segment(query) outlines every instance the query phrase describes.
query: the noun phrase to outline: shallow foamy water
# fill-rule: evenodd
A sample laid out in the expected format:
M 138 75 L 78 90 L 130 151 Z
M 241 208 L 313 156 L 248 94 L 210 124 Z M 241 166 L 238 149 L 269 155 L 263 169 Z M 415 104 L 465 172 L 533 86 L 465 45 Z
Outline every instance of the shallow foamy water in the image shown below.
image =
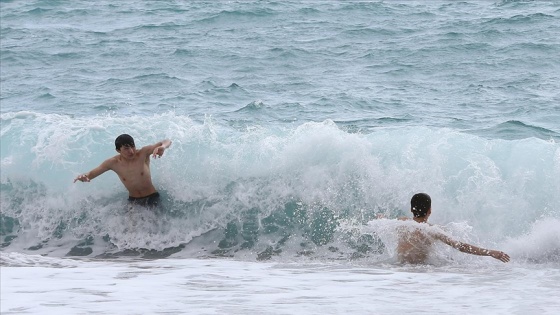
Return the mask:
M 505 265 L 489 262 L 486 266 L 454 267 L 376 265 L 372 266 L 331 263 L 261 263 L 216 259 L 175 259 L 120 261 L 91 261 L 33 256 L 11 253 L 3 255 L 1 308 L 2 314 L 170 314 L 342 314 L 407 313 L 514 314 L 554 314 L 560 307 L 560 303 L 551 297 L 560 295 L 560 270 L 546 267 L 534 269 L 514 264 Z

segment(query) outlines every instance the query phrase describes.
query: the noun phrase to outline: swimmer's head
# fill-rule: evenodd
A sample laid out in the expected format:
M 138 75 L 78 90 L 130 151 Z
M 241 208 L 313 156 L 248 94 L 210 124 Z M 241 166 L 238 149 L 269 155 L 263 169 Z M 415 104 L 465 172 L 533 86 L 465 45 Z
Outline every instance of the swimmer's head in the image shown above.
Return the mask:
M 431 199 L 429 195 L 425 193 L 418 193 L 413 196 L 411 200 L 411 210 L 415 218 L 421 218 L 426 216 L 431 208 Z
M 135 147 L 134 139 L 129 135 L 127 134 L 122 134 L 116 138 L 115 142 L 116 150 L 119 151 L 122 146 Z

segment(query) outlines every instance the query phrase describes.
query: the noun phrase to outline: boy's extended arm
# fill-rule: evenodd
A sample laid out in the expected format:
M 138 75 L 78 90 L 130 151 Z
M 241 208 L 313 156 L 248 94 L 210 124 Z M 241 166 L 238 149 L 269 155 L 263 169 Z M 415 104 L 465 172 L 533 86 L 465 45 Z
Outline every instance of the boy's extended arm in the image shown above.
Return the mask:
M 481 248 L 476 246 L 461 242 L 453 240 L 450 238 L 442 234 L 437 234 L 436 238 L 462 252 L 476 255 L 485 256 L 490 256 L 503 262 L 509 262 L 510 258 L 506 253 L 500 251 Z
M 90 181 L 96 177 L 111 169 L 111 164 L 110 159 L 105 161 L 102 164 L 85 174 L 80 175 L 74 179 L 74 183 L 77 181 L 85 182 L 89 182 Z
M 154 157 L 152 158 L 160 157 L 162 156 L 165 150 L 165 149 L 169 148 L 172 142 L 172 141 L 168 139 L 165 139 L 161 141 L 152 145 L 147 146 L 143 148 L 141 148 Z

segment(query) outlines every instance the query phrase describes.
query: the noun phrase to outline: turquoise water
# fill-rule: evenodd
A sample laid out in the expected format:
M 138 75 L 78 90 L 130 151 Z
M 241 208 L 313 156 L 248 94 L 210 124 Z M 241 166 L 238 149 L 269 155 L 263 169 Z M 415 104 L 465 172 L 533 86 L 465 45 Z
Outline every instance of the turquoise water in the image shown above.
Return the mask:
M 1 35 L 1 231 L 4 250 L 56 255 L 106 255 L 130 250 L 135 254 L 167 255 L 179 251 L 186 256 L 230 256 L 265 259 L 306 257 L 385 260 L 389 255 L 387 239 L 364 227 L 380 213 L 390 217 L 407 214 L 410 197 L 419 190 L 429 193 L 434 201 L 434 223 L 447 224 L 457 236 L 483 245 L 509 249 L 515 259 L 557 263 L 560 251 L 558 230 L 554 227 L 560 218 L 560 70 L 560 4 L 555 1 L 399 1 L 382 2 L 334 1 L 231 2 L 219 1 L 167 2 L 1 1 Z M 105 174 L 89 184 L 72 184 L 73 177 L 94 167 L 114 153 L 112 143 L 121 132 L 133 135 L 140 146 L 170 137 L 175 143 L 162 159 L 152 163 L 154 182 L 164 197 L 164 214 L 138 213 L 131 219 L 122 214 L 127 193 L 113 174 Z
M 228 2 L 199 1 L 173 4 L 156 2 L 32 2 L 2 1 L 2 113 L 26 110 L 82 116 L 110 114 L 119 116 L 146 115 L 171 111 L 200 121 L 209 114 L 224 124 L 239 126 L 258 124 L 290 124 L 331 119 L 341 125 L 370 131 L 379 126 L 425 125 L 480 132 L 487 136 L 505 138 L 535 137 L 557 139 L 559 134 L 559 79 L 560 31 L 558 27 L 559 4 L 554 1 L 476 1 L 466 2 L 442 1 L 340 2 L 336 1 Z

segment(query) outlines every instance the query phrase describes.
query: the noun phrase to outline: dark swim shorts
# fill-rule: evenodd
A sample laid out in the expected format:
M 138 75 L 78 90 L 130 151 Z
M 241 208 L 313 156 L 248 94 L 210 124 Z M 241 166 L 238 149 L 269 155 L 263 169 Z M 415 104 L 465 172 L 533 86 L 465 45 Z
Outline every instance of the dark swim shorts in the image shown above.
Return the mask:
M 155 207 L 159 204 L 160 196 L 158 192 L 149 195 L 145 197 L 138 197 L 140 198 L 134 197 L 130 197 L 128 198 L 129 204 L 136 205 L 138 205 L 146 207 Z

